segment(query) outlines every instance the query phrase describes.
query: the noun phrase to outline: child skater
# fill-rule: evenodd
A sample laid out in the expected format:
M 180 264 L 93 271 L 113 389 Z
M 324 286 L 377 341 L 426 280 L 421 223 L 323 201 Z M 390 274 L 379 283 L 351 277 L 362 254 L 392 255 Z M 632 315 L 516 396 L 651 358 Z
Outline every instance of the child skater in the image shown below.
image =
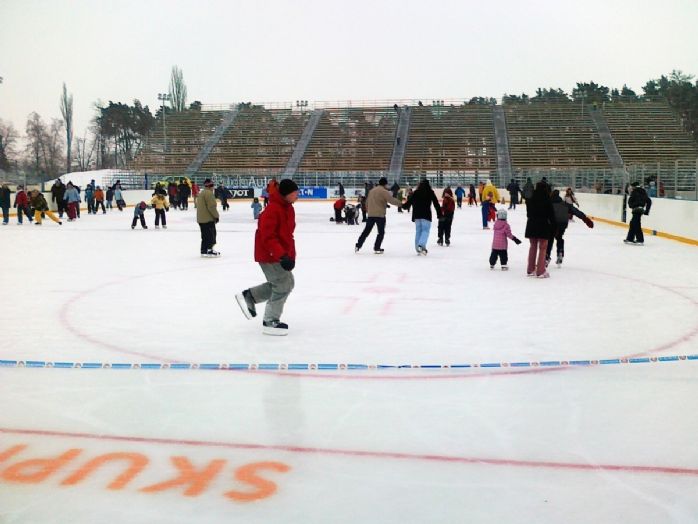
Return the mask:
M 95 202 L 94 209 L 95 215 L 100 206 L 103 214 L 106 214 L 106 210 L 105 208 L 104 201 L 105 197 L 104 192 L 100 186 L 97 187 L 94 193 Z
M 146 203 L 142 201 L 142 202 L 134 207 L 134 214 L 132 223 L 131 228 L 134 230 L 139 219 L 143 229 L 148 229 L 145 221 L 144 214 L 145 210 L 147 207 Z
M 508 270 L 507 238 L 512 239 L 517 245 L 522 242 L 512 234 L 511 229 L 507 221 L 507 212 L 504 208 L 497 211 L 497 219 L 493 228 L 494 232 L 491 255 L 489 259 L 491 271 L 494 269 L 498 257 L 501 263 L 501 269 L 504 271 Z
M 477 207 L 478 206 L 477 202 L 475 186 L 472 184 L 469 185 L 468 196 L 468 205 L 470 208 L 473 204 Z
M 17 208 L 17 221 L 18 225 L 23 225 L 23 217 L 25 214 L 29 221 L 29 222 L 33 222 L 33 217 L 31 216 L 29 202 L 29 198 L 25 192 L 23 185 L 18 185 L 14 203 L 13 207 Z
M 151 200 L 151 205 L 155 210 L 155 227 L 157 230 L 160 226 L 160 221 L 162 221 L 162 228 L 167 230 L 166 219 L 166 211 L 169 211 L 169 207 L 166 199 L 164 195 L 160 193 L 156 193 Z
M 260 202 L 259 203 L 259 198 L 255 197 L 252 202 L 251 207 L 253 211 L 253 217 L 256 221 L 258 219 L 260 214 L 262 210 L 262 206 Z

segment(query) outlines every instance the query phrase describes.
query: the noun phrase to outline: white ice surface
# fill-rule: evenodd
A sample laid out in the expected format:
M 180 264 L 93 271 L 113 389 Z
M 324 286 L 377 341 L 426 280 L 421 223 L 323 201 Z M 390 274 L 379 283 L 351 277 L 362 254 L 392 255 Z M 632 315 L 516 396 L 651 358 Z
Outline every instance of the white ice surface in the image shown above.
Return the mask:
M 698 392 L 698 361 L 520 372 L 483 370 L 256 373 L 221 371 L 70 370 L 0 368 L 0 523 L 89 522 L 167 523 L 216 522 L 691 522 L 698 520 L 698 415 L 693 404 Z M 146 212 L 150 230 L 130 230 L 132 210 L 84 217 L 76 223 L 0 227 L 3 257 L 0 359 L 100 362 L 191 362 L 440 364 L 612 358 L 633 355 L 682 355 L 698 353 L 698 248 L 649 236 L 644 247 L 624 246 L 622 229 L 598 224 L 592 231 L 577 221 L 567 230 L 565 263 L 545 281 L 525 277 L 526 244 L 509 246 L 510 272 L 490 271 L 488 261 L 492 232 L 481 230 L 478 208 L 457 210 L 451 248 L 437 247 L 434 226 L 427 258 L 415 255 L 410 217 L 390 209 L 382 257 L 371 253 L 374 232 L 358 255 L 352 248 L 363 226 L 333 225 L 329 203 L 297 203 L 297 282 L 282 318 L 291 326 L 288 338 L 263 337 L 259 320 L 246 321 L 233 298 L 234 293 L 264 280 L 252 257 L 255 226 L 248 203 L 234 203 L 218 226 L 219 260 L 200 259 L 194 211 L 168 213 L 169 230 L 153 230 L 153 211 Z M 172 456 L 186 456 L 199 470 L 215 458 L 227 461 L 223 470 L 199 496 L 183 496 L 186 485 L 155 493 L 141 493 L 142 487 L 176 477 Z M 142 453 L 151 461 L 123 490 L 105 489 L 124 467 L 106 466 L 72 487 L 60 483 L 95 456 L 117 452 Z M 255 491 L 252 486 L 233 479 L 235 467 L 259 461 L 281 462 L 290 470 L 259 474 L 277 485 L 276 493 L 255 502 L 232 501 L 222 495 L 228 490 Z M 74 447 L 82 454 L 38 484 L 19 483 L 2 473 L 21 460 L 55 456 Z M 509 213 L 513 233 L 523 239 L 525 208 Z M 19 444 L 29 446 L 18 455 L 2 460 L 2 451 Z

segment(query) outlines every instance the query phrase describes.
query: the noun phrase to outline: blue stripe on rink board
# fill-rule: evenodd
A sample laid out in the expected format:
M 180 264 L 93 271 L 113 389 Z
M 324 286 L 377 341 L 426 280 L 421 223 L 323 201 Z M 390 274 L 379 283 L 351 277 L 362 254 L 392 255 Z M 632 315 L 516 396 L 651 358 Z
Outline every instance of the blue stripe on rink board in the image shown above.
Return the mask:
M 379 364 L 323 363 L 163 363 L 118 363 L 51 361 L 0 359 L 0 367 L 11 368 L 60 368 L 67 369 L 170 370 L 218 370 L 261 371 L 324 371 L 401 370 L 471 369 L 486 368 L 529 368 L 588 367 L 602 365 L 640 364 L 651 363 L 690 361 L 698 360 L 698 354 L 692 355 L 676 355 L 652 357 L 632 357 L 592 360 L 560 360 L 517 362 L 498 362 L 447 364 Z

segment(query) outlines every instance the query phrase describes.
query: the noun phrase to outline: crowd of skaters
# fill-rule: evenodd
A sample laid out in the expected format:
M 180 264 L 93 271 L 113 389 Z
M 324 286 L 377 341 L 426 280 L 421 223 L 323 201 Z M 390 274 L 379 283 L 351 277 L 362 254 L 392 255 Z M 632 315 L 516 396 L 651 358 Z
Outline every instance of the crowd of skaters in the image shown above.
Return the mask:
M 364 228 L 355 245 L 355 251 L 360 252 L 375 226 L 377 233 L 373 246 L 374 254 L 384 254 L 382 245 L 385 235 L 387 209 L 392 205 L 396 206 L 399 212 L 412 210 L 412 220 L 415 224 L 414 248 L 418 255 L 426 256 L 428 252 L 427 244 L 432 223 L 435 218 L 438 222 L 437 246 L 450 246 L 452 225 L 456 209 L 461 208 L 466 200 L 468 205 L 481 207 L 482 230 L 494 229 L 489 261 L 491 270 L 500 262 L 502 270 L 508 270 L 508 239 L 520 245 L 520 240 L 514 236 L 507 221 L 507 210 L 515 210 L 517 205 L 526 201 L 527 224 L 524 237 L 530 241 L 526 275 L 549 279 L 547 268 L 552 259 L 552 249 L 556 247 L 556 262 L 558 266 L 562 264 L 564 257 L 564 235 L 570 222 L 577 216 L 589 227 L 593 227 L 593 223 L 579 208 L 579 204 L 571 188 L 566 188 L 563 195 L 549 184 L 544 176 L 535 186 L 529 177 L 522 188 L 513 178 L 506 187 L 510 197 L 508 209 L 496 207 L 506 202 L 500 196 L 498 188 L 489 180 L 481 181 L 476 188 L 473 183 L 466 188 L 460 185 L 454 190 L 448 185 L 442 192 L 440 202 L 427 179 L 422 180 L 414 190 L 400 188 L 396 182 L 388 188 L 389 181 L 383 176 L 375 186 L 368 182 L 365 187 L 366 195 L 358 195 L 355 207 L 346 201 L 344 186 L 339 185 L 339 198 L 334 204 L 334 217 L 330 219 L 337 223 L 353 224 L 354 208 L 359 208 L 363 216 Z M 633 234 L 637 235 L 638 227 L 631 222 Z
M 453 191 L 449 186 L 444 189 L 439 200 L 427 179 L 423 179 L 416 188 L 400 188 L 396 182 L 389 188 L 387 179 L 383 176 L 375 186 L 369 181 L 355 208 L 364 216 L 364 228 L 355 245 L 355 251 L 359 253 L 375 225 L 378 231 L 373 248 L 375 254 L 383 254 L 382 242 L 385 235 L 386 211 L 392 203 L 400 212 L 411 211 L 415 229 L 414 247 L 417 254 L 425 257 L 428 253 L 427 244 L 434 216 L 438 222 L 438 245 L 448 247 L 451 242 L 451 227 L 456 209 L 461 208 L 466 196 L 469 206 L 481 206 L 483 230 L 490 230 L 489 223 L 494 221 L 492 247 L 488 261 L 492 270 L 499 261 L 503 270 L 508 270 L 508 240 L 521 244 L 507 222 L 507 209 L 495 207 L 505 203 L 494 184 L 489 180 L 480 183 L 477 190 L 481 200 L 478 205 L 473 184 L 466 190 L 460 185 Z M 298 199 L 298 185 L 288 178 L 278 182 L 273 178 L 262 192 L 264 207 L 255 197 L 251 205 L 254 219 L 258 221 L 255 237 L 254 259 L 259 265 L 265 277 L 264 283 L 246 289 L 236 295 L 236 299 L 245 317 L 250 319 L 256 316 L 256 303 L 267 302 L 262 324 L 265 335 L 287 335 L 289 326 L 280 320 L 284 305 L 294 286 L 293 271 L 296 262 L 294 202 Z M 530 241 L 526 272 L 529 277 L 549 278 L 547 269 L 555 244 L 558 266 L 564 258 L 564 235 L 570 221 L 577 216 L 591 229 L 594 224 L 579 208 L 579 204 L 571 188 L 566 188 L 564 197 L 543 178 L 534 185 L 529 178 L 522 189 L 513 178 L 507 188 L 510 195 L 509 210 L 525 200 L 527 217 L 525 236 Z M 166 213 L 172 206 L 187 210 L 189 195 L 195 195 L 196 215 L 201 234 L 201 257 L 216 258 L 221 255 L 216 249 L 216 225 L 220 219 L 216 198 L 221 199 L 225 211 L 228 196 L 208 178 L 202 190 L 183 181 L 178 185 L 172 182 L 165 188 L 158 182 L 149 205 L 143 202 L 135 206 L 132 228 L 140 221 L 143 228 L 147 228 L 143 214 L 148 207 L 156 211 L 156 226 L 166 227 Z M 42 193 L 34 191 L 28 196 L 20 185 L 14 198 L 20 224 L 23 216 L 40 223 L 43 214 L 60 224 L 63 211 L 73 220 L 79 215 L 80 189 L 69 182 L 64 188 L 58 180 L 50 192 L 59 210 L 59 218 L 51 212 Z M 634 182 L 629 188 L 628 204 L 633 215 L 625 243 L 642 244 L 641 216 L 649 214 L 651 199 L 640 185 Z M 115 199 L 121 211 L 124 204 L 119 182 L 103 193 L 93 180 L 85 190 L 89 213 L 97 213 L 100 203 L 103 214 Z M 334 206 L 336 223 L 351 223 L 341 215 L 348 209 L 344 187 L 339 183 L 339 199 Z M 0 195 L 4 226 L 8 221 L 10 192 L 7 184 L 1 184 Z

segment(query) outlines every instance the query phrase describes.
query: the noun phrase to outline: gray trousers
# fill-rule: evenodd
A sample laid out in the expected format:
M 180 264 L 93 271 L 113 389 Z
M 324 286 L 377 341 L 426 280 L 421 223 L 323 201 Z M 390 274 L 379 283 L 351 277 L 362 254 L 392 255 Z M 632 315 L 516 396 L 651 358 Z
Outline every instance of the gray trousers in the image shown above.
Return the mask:
M 294 278 L 292 272 L 284 270 L 279 263 L 259 263 L 260 266 L 265 275 L 267 282 L 249 289 L 255 303 L 267 301 L 263 321 L 279 321 L 286 301 L 294 286 Z

